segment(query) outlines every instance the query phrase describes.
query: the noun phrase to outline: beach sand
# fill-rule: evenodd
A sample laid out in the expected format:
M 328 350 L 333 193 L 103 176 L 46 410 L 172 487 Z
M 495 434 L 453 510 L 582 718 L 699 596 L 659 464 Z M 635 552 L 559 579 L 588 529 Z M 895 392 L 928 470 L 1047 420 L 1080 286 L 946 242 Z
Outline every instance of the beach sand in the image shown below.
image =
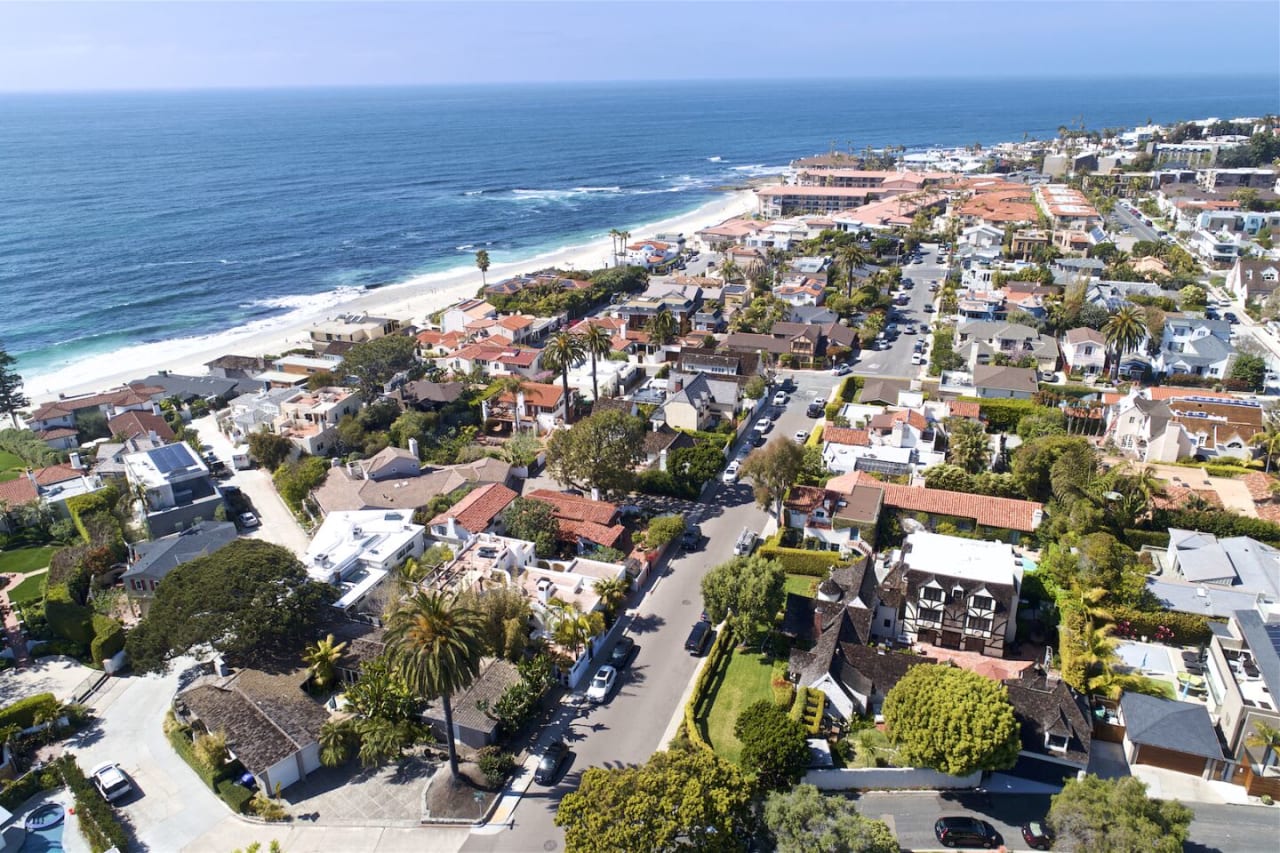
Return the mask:
M 309 344 L 306 330 L 317 322 L 340 314 L 365 313 L 421 324 L 428 315 L 463 298 L 473 297 L 481 286 L 479 271 L 473 266 L 426 275 L 364 293 L 344 292 L 318 294 L 287 315 L 220 333 L 131 346 L 96 358 L 75 362 L 52 372 L 27 378 L 25 391 L 35 404 L 59 396 L 101 391 L 164 370 L 187 375 L 206 375 L 204 364 L 226 354 L 251 356 L 273 354 Z M 689 213 L 632 229 L 633 242 L 660 232 L 679 232 L 690 238 L 699 230 L 734 216 L 755 212 L 755 194 L 748 189 L 725 195 Z M 612 258 L 611 239 L 605 239 L 490 267 L 486 278 L 491 281 L 551 267 L 569 270 L 596 270 Z

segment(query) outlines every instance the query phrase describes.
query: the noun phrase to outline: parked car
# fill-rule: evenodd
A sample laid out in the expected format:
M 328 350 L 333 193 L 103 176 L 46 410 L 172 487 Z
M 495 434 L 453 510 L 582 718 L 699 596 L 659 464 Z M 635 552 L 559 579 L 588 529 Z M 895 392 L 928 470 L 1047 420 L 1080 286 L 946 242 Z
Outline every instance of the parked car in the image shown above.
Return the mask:
M 246 511 L 239 514 L 238 519 L 242 527 L 247 528 L 256 528 L 261 523 L 255 513 Z
M 737 483 L 740 464 L 737 460 L 733 460 L 728 465 L 722 475 L 722 481 L 727 484 Z
M 922 310 L 926 313 L 934 313 L 936 309 L 932 303 L 927 303 Z
M 851 372 L 851 367 L 847 364 L 841 363 L 832 368 L 831 375 L 840 376 L 845 376 Z
M 128 796 L 134 789 L 131 783 L 117 763 L 109 762 L 100 765 L 93 769 L 90 774 L 94 784 L 105 799 L 109 802 L 114 802 Z
M 714 632 L 709 621 L 699 620 L 692 628 L 684 646 L 685 650 L 696 656 L 702 656 Z
M 609 664 L 619 670 L 625 667 L 628 663 L 636 646 L 635 639 L 628 635 L 622 635 L 615 644 L 610 653 Z
M 784 391 L 780 390 L 774 395 L 772 402 L 775 407 L 785 407 L 788 401 L 788 394 Z
M 754 447 L 762 447 L 766 442 L 766 438 L 764 434 L 757 429 L 751 432 L 749 439 L 751 443 Z
M 825 410 L 824 404 L 818 400 L 814 400 L 809 403 L 806 409 L 806 415 L 809 417 L 814 418 L 822 416 Z
M 1052 832 L 1043 821 L 1032 821 L 1022 825 L 1021 830 L 1022 836 L 1029 847 L 1036 850 L 1051 850 L 1054 837 Z
M 611 694 L 616 684 L 618 674 L 617 669 L 610 665 L 604 665 L 595 674 L 586 692 L 587 699 L 594 704 L 599 704 L 605 702 Z
M 766 433 L 773 427 L 773 421 L 767 416 L 763 416 L 756 421 L 754 428 L 757 432 Z
M 784 377 L 779 384 L 779 390 L 789 393 L 794 391 L 796 387 L 793 381 L 790 377 Z
M 989 849 L 996 847 L 998 843 L 998 834 L 992 825 L 988 822 L 968 817 L 949 816 L 938 819 L 934 827 L 937 840 L 943 845 L 949 847 L 981 847 Z
M 563 742 L 557 741 L 548 746 L 540 759 L 534 775 L 535 780 L 538 784 L 547 785 L 551 784 L 557 776 L 569 753 L 569 749 Z
M 756 545 L 757 537 L 756 533 L 748 528 L 744 528 L 735 543 L 734 552 L 735 556 L 745 556 L 750 555 Z
M 810 434 L 807 430 L 797 430 L 793 436 L 797 443 L 803 444 L 807 441 Z
M 911 365 L 920 365 L 925 363 L 925 356 L 919 351 L 912 352 L 911 361 Z
M 686 551 L 698 550 L 702 543 L 702 533 L 700 529 L 697 525 L 691 525 L 686 529 L 682 535 L 681 544 Z

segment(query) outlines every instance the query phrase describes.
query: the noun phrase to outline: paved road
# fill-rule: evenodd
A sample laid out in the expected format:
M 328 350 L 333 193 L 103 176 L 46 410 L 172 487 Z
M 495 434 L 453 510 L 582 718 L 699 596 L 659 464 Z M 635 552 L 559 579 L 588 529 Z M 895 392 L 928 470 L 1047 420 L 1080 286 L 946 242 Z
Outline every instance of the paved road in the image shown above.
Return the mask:
M 467 851 L 562 851 L 564 835 L 552 822 L 560 797 L 578 786 L 583 771 L 590 766 L 614 767 L 644 763 L 652 753 L 664 747 L 669 725 L 679 712 L 700 660 L 682 650 L 688 631 L 701 614 L 700 580 L 710 568 L 732 557 L 733 545 L 744 525 L 760 531 L 769 517 L 754 505 L 749 483 L 727 485 L 717 482 L 693 514 L 707 540 L 703 550 L 688 554 L 677 553 L 643 596 L 634 600 L 623 618 L 630 621 L 626 631 L 636 639 L 638 647 L 612 698 L 603 706 L 581 708 L 565 735 L 574 757 L 556 786 L 549 788 L 534 783 L 515 810 L 513 830 L 485 830 L 475 833 L 462 848 Z M 767 436 L 787 440 L 798 430 L 810 430 L 815 422 L 804 414 L 806 405 L 817 394 L 825 400 L 837 379 L 828 373 L 781 373 L 792 378 L 798 387 Z
M 909 292 L 909 304 L 896 309 L 904 318 L 899 324 L 900 331 L 905 328 L 907 322 L 927 323 L 932 330 L 937 314 L 924 312 L 924 307 L 933 301 L 937 294 L 929 292 L 929 285 L 946 279 L 946 267 L 939 264 L 936 244 L 925 244 L 921 249 L 927 259 L 924 263 L 916 264 L 909 263 L 902 268 L 904 278 L 911 278 L 915 285 Z M 864 349 L 859 361 L 854 367 L 854 374 L 887 377 L 914 378 L 920 374 L 920 366 L 910 364 L 914 342 L 929 335 L 909 335 L 904 333 L 886 350 L 879 351 Z
M 1155 228 L 1146 225 L 1138 215 L 1129 211 L 1126 207 L 1117 202 L 1113 212 L 1114 217 L 1124 226 L 1128 226 L 1131 230 L 1126 234 L 1135 241 L 1142 240 L 1157 242 L 1161 240 Z
M 1020 835 L 1020 826 L 1025 821 L 1042 818 L 1048 810 L 1050 797 L 1040 795 L 990 795 L 968 792 L 945 793 L 904 791 L 889 793 L 868 793 L 855 797 L 861 814 L 887 822 L 904 850 L 933 850 L 939 848 L 932 827 L 937 818 L 944 815 L 966 815 L 988 820 L 1002 836 L 1002 841 L 1012 849 L 1027 849 Z M 1201 853 L 1220 851 L 1224 853 L 1269 853 L 1275 849 L 1275 837 L 1280 825 L 1276 812 L 1262 807 L 1192 804 L 1195 814 L 1187 849 Z

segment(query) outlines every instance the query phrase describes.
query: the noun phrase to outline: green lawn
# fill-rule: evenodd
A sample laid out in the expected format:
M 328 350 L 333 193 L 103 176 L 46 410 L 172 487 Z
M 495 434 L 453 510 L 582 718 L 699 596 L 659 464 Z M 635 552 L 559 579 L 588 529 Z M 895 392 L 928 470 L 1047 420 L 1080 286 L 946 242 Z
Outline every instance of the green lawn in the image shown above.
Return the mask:
M 813 597 L 815 593 L 816 585 L 819 579 L 813 576 L 792 574 L 787 574 L 784 590 L 787 593 L 794 593 L 808 597 Z
M 43 595 L 47 575 L 46 571 L 28 577 L 18 584 L 8 590 L 8 595 L 10 602 L 22 605 L 39 601 Z
M 0 552 L 0 573 L 25 573 L 48 567 L 55 548 L 51 547 L 29 547 Z
M 12 480 L 22 475 L 26 467 L 25 462 L 19 457 L 7 451 L 0 450 L 0 482 Z
M 741 711 L 759 700 L 772 701 L 771 677 L 773 668 L 771 657 L 754 652 L 735 649 L 731 654 L 726 670 L 711 699 L 711 708 L 706 721 L 707 738 L 717 754 L 736 763 L 740 758 L 741 745 L 733 733 L 734 725 Z

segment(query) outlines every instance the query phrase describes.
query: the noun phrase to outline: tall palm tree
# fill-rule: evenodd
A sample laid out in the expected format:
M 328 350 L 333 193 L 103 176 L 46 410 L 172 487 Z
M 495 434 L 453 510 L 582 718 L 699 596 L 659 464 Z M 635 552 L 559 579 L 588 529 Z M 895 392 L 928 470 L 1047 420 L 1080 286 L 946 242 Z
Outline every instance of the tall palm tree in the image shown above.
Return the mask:
M 740 276 L 742 272 L 738 265 L 730 258 L 726 258 L 722 263 L 720 267 L 721 278 L 727 283 L 732 283 L 735 277 Z
M 594 583 L 593 589 L 600 597 L 607 610 L 612 613 L 616 613 L 619 608 L 625 601 L 630 588 L 629 583 L 625 577 L 603 578 Z
M 1246 745 L 1253 747 L 1260 747 L 1264 749 L 1262 761 L 1262 772 L 1265 773 L 1275 755 L 1280 749 L 1280 728 L 1274 727 L 1260 721 L 1254 721 L 1254 731 L 1246 737 Z
M 553 335 L 544 348 L 543 362 L 550 368 L 560 373 L 562 381 L 565 401 L 565 419 L 567 424 L 571 419 L 572 401 L 567 375 L 570 368 L 580 365 L 585 359 L 587 354 L 586 345 L 581 337 L 564 330 Z
M 454 735 L 451 696 L 467 687 L 478 677 L 484 646 L 484 617 L 475 610 L 458 605 L 455 595 L 421 590 L 404 599 L 388 620 L 384 637 L 391 662 L 410 689 L 423 698 L 440 698 L 443 710 L 451 773 L 456 778 L 458 771 L 458 761 Z
M 325 638 L 316 642 L 307 648 L 303 655 L 303 660 L 308 666 L 313 681 L 317 688 L 322 690 L 328 687 L 334 680 L 337 664 L 347 646 L 347 642 L 335 642 L 334 634 L 328 634 Z
M 870 262 L 870 254 L 858 244 L 851 242 L 837 250 L 837 262 L 845 269 L 846 279 L 846 297 L 851 297 L 855 279 L 856 270 Z
M 1126 305 L 1115 312 L 1107 321 L 1101 330 L 1105 341 L 1114 354 L 1112 377 L 1113 383 L 1118 378 L 1119 362 L 1122 354 L 1137 348 L 1147 336 L 1144 314 L 1136 307 Z
M 668 309 L 664 308 L 649 319 L 645 325 L 645 329 L 649 336 L 651 345 L 662 346 L 671 342 L 676 336 L 678 325 L 674 316 Z
M 528 384 L 524 378 L 517 374 L 510 374 L 497 378 L 498 395 L 510 394 L 513 402 L 514 430 L 518 433 L 521 425 L 520 418 L 521 412 L 520 397 L 527 390 Z
M 603 631 L 604 625 L 603 615 L 595 611 L 588 613 L 583 611 L 573 604 L 563 604 L 557 608 L 552 618 L 552 635 L 557 643 L 569 648 L 576 658 L 589 640 Z
M 589 323 L 581 336 L 584 348 L 591 361 L 593 402 L 599 399 L 597 376 L 597 359 L 607 357 L 612 350 L 612 335 L 602 326 L 595 323 Z
M 611 228 L 609 234 L 611 241 L 615 269 L 619 264 L 619 243 L 621 236 L 621 231 L 615 228 Z
M 1280 452 L 1280 421 L 1269 420 L 1264 431 L 1255 434 L 1250 440 L 1251 444 L 1261 447 L 1264 455 L 1266 472 L 1269 473 L 1272 461 Z
M 486 275 L 487 271 L 490 267 L 490 257 L 487 250 L 482 249 L 477 251 L 475 257 L 476 261 L 476 265 L 480 270 L 482 274 L 482 286 L 487 285 Z

